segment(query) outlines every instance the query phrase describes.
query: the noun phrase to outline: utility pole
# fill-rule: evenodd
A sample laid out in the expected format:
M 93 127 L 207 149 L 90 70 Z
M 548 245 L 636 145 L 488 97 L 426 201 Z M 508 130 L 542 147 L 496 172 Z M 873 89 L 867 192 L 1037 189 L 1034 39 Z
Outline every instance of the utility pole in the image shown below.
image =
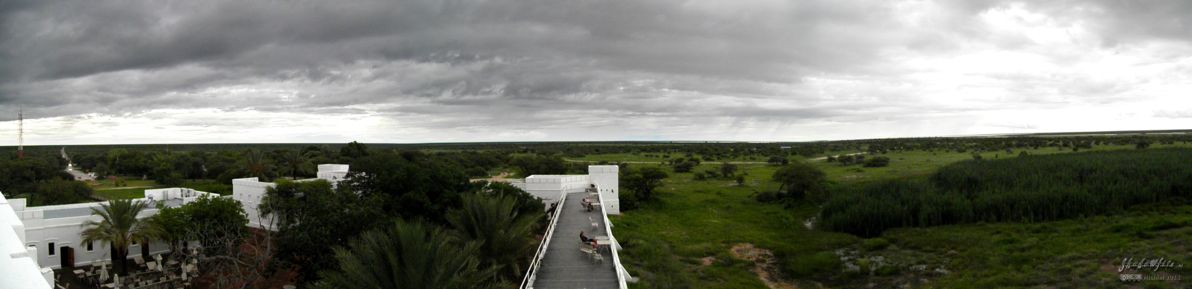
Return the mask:
M 24 152 L 23 151 L 23 107 L 20 107 L 18 111 L 18 149 L 17 153 L 18 159 L 23 159 Z

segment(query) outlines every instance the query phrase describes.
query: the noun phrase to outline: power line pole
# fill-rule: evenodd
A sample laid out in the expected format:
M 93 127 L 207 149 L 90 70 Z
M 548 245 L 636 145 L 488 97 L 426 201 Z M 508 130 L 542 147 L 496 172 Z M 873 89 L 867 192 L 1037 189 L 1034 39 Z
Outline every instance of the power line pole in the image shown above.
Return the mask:
M 17 153 L 18 159 L 23 159 L 24 152 L 23 151 L 23 107 L 20 107 L 18 111 L 18 149 Z

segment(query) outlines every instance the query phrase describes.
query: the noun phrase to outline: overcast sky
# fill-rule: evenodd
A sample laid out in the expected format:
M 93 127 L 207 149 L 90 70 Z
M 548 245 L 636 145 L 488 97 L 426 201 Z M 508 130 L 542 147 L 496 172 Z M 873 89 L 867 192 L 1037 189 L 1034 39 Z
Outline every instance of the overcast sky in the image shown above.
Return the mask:
M 1192 1 L 798 1 L 534 0 L 318 1 L 0 0 L 0 145 L 15 145 L 17 107 L 25 107 L 25 144 L 192 143 L 237 142 L 404 142 L 626 140 L 714 140 L 781 141 L 1103 130 L 1192 129 Z

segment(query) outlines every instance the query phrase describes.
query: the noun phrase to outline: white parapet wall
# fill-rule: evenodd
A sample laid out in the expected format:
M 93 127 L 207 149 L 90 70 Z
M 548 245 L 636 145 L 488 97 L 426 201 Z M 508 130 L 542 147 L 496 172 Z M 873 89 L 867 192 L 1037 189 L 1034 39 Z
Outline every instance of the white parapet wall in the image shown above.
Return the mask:
M 581 192 L 588 188 L 590 184 L 588 175 L 532 175 L 524 179 L 524 182 L 513 184 L 534 196 L 541 198 L 547 204 L 555 203 L 561 199 L 563 194 L 575 192 Z
M 262 182 L 257 177 L 236 179 L 232 180 L 233 190 L 232 198 L 240 202 L 249 220 L 249 226 L 255 228 L 271 230 L 276 230 L 274 220 L 271 216 L 265 215 L 260 213 L 259 207 L 262 202 L 268 188 L 276 186 L 276 183 L 270 182 Z M 298 182 L 317 180 L 325 180 L 331 183 L 334 188 L 341 181 L 345 179 L 349 171 L 349 165 L 341 164 L 320 164 L 318 167 L 317 178 L 311 179 L 295 180 Z
M 15 288 L 50 289 L 54 283 L 54 275 L 52 269 L 40 267 L 37 261 L 38 249 L 25 246 L 25 227 L 13 207 L 24 208 L 24 199 L 14 199 L 20 202 L 10 202 L 0 193 L 0 288 Z
M 232 179 L 233 193 L 233 199 L 241 203 L 241 205 L 249 221 L 249 226 L 255 228 L 273 230 L 273 220 L 271 216 L 261 214 L 259 208 L 267 189 L 277 185 L 271 182 L 261 182 L 257 177 L 250 178 Z
M 619 167 L 615 165 L 590 165 L 588 168 L 590 181 L 593 186 L 598 189 L 600 196 L 606 210 L 605 214 L 620 215 L 619 204 Z
M 607 211 L 606 214 L 619 215 L 619 167 L 615 165 L 592 165 L 588 167 L 589 174 L 585 175 L 532 175 L 527 177 L 522 181 L 513 181 L 512 185 L 521 189 L 532 195 L 542 199 L 546 205 L 558 202 L 564 194 L 584 191 L 588 189 L 596 189 L 600 194 L 601 199 Z
M 22 198 L 20 203 L 12 208 L 24 226 L 24 245 L 30 248 L 36 248 L 36 253 L 30 255 L 36 257 L 37 263 L 50 268 L 61 268 L 65 259 L 73 259 L 75 266 L 86 265 L 103 260 L 110 260 L 110 250 L 106 242 L 83 243 L 81 233 L 86 228 L 83 224 L 89 221 L 101 221 L 100 217 L 92 214 L 93 209 L 100 209 L 105 202 L 95 202 L 46 206 L 26 207 Z M 145 197 L 132 200 L 147 203 L 146 207 L 137 215 L 138 219 L 144 219 L 155 215 L 159 210 L 157 206 L 177 207 L 194 201 L 201 197 L 219 197 L 218 195 L 186 188 L 146 189 Z M 168 244 L 155 241 L 148 244 L 150 254 L 158 254 L 168 252 Z M 143 243 L 129 246 L 129 258 L 141 256 Z

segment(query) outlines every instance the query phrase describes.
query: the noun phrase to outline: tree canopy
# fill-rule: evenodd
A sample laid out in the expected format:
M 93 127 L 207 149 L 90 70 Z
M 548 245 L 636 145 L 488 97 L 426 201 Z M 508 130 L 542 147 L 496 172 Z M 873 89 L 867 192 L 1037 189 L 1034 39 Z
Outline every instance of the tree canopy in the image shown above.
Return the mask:
M 788 198 L 797 199 L 802 199 L 808 196 L 823 192 L 825 191 L 827 182 L 826 175 L 823 171 L 811 165 L 801 162 L 792 162 L 787 165 L 780 168 L 773 174 L 772 179 L 780 184 L 779 193 L 784 195 Z
M 335 258 L 338 267 L 321 272 L 322 280 L 316 284 L 316 288 L 422 289 L 427 288 L 459 289 L 472 288 L 495 288 L 496 268 L 482 266 L 480 259 L 477 255 L 480 244 L 475 242 L 462 241 L 439 227 L 416 222 L 398 221 L 388 227 L 363 233 L 360 237 L 352 240 L 347 247 L 335 247 Z

